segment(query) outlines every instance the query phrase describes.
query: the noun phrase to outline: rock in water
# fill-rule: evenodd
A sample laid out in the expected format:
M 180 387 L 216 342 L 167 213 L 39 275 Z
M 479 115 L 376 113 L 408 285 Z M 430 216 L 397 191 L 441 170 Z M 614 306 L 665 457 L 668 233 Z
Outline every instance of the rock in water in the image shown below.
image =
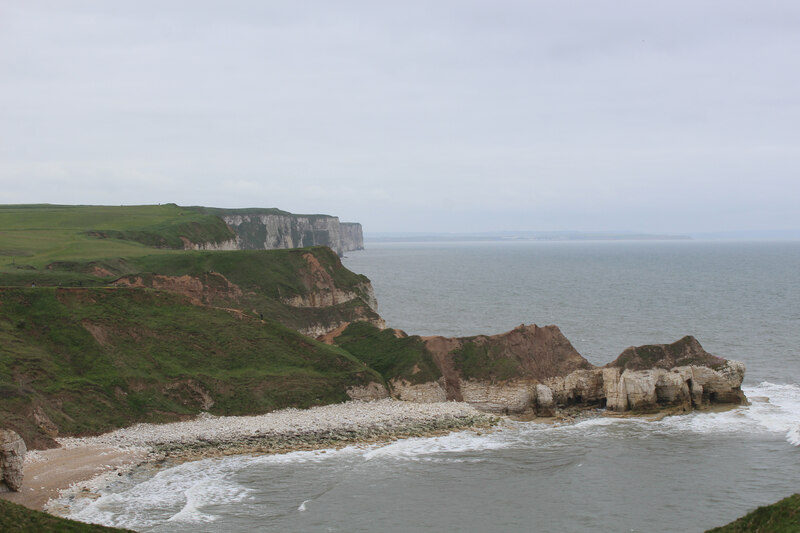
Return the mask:
M 745 368 L 743 363 L 720 358 L 706 352 L 695 338 L 688 336 L 672 344 L 666 345 L 650 345 L 628 348 L 613 362 L 603 369 L 603 380 L 608 409 L 617 411 L 636 410 L 649 410 L 673 406 L 692 408 L 716 403 L 740 404 L 746 401 L 741 389 Z
M 0 429 L 0 487 L 4 486 L 13 491 L 20 491 L 22 486 L 24 457 L 26 452 L 26 446 L 22 438 L 15 431 Z

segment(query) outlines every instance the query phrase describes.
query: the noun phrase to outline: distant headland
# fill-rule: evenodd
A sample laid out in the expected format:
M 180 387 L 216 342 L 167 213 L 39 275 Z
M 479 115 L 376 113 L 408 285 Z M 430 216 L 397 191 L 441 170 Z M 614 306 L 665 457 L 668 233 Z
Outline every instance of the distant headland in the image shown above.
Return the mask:
M 478 242 L 551 241 L 663 241 L 692 240 L 689 235 L 673 235 L 632 232 L 592 232 L 570 231 L 506 231 L 502 232 L 477 232 L 473 233 L 465 232 L 450 233 L 418 232 L 368 232 L 364 238 L 369 242 Z

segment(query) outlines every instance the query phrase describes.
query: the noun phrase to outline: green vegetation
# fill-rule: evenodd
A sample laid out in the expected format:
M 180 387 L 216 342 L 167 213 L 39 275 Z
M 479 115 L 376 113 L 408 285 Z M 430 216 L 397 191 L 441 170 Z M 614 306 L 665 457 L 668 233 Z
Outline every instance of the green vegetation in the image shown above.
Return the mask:
M 261 321 L 241 313 L 194 305 L 181 295 L 165 291 L 106 288 L 76 289 L 0 289 L 0 417 L 6 426 L 17 431 L 31 445 L 48 443 L 47 424 L 40 421 L 47 417 L 63 434 L 93 434 L 140 421 L 168 421 L 207 410 L 220 415 L 255 414 L 289 406 L 302 407 L 345 401 L 347 387 L 381 379 L 378 375 L 344 350 L 314 341 L 271 320 Z
M 705 352 L 695 338 L 691 336 L 686 336 L 671 344 L 661 345 L 645 345 L 626 349 L 611 365 L 634 370 L 643 370 L 657 367 L 668 368 L 679 366 L 698 365 L 707 366 L 713 369 L 718 369 L 725 364 L 725 360 Z
M 419 336 L 402 337 L 398 338 L 391 329 L 382 330 L 371 324 L 364 322 L 356 322 L 349 325 L 342 334 L 335 339 L 336 344 L 366 363 L 370 367 L 376 370 L 387 381 L 394 378 L 404 379 L 413 384 L 437 380 L 442 375 Z
M 220 242 L 233 238 L 233 233 L 218 217 L 170 204 L 155 206 L 63 206 L 42 204 L 44 205 L 0 205 L 0 270 L 14 270 L 22 265 L 39 269 L 56 260 L 88 261 L 106 258 L 135 256 L 155 253 L 152 247 L 180 249 L 184 247 L 183 237 L 192 242 Z
M 233 283 L 246 290 L 253 290 L 266 297 L 276 299 L 290 296 L 308 294 L 310 287 L 301 274 L 310 270 L 306 257 L 310 252 L 331 278 L 336 286 L 346 288 L 370 281 L 366 277 L 352 272 L 343 267 L 337 255 L 328 248 L 322 247 L 304 249 L 284 249 L 264 251 L 251 250 L 223 252 L 187 252 L 165 255 L 153 255 L 131 258 L 125 266 L 128 270 L 119 274 L 127 274 L 133 272 L 148 272 L 171 276 L 190 275 L 200 275 L 210 272 L 220 273 Z
M 471 341 L 465 341 L 461 348 L 454 352 L 453 362 L 463 377 L 467 379 L 490 380 L 506 380 L 520 375 L 519 365 L 516 361 L 507 357 L 500 356 L 501 346 Z
M 94 533 L 131 531 L 85 523 L 61 518 L 42 512 L 29 509 L 25 507 L 0 499 L 0 531 L 7 533 Z
M 800 494 L 795 494 L 774 504 L 761 507 L 727 525 L 709 530 L 707 533 L 795 533 L 800 531 Z
M 195 243 L 222 242 L 235 236 L 217 215 L 229 211 L 210 208 L 187 208 L 167 204 L 158 206 L 76 206 L 32 205 L 0 206 L 0 286 L 25 287 L 37 286 L 82 287 L 104 287 L 123 276 L 140 276 L 147 287 L 155 276 L 194 276 L 202 283 L 212 285 L 204 294 L 203 304 L 242 309 L 275 319 L 294 329 L 362 319 L 376 319 L 378 315 L 367 307 L 366 277 L 357 275 L 344 268 L 336 254 L 324 247 L 299 250 L 259 250 L 216 252 L 183 250 L 184 240 Z M 297 307 L 285 304 L 285 300 L 317 290 L 318 272 L 314 272 L 310 263 L 315 261 L 323 272 L 323 280 L 361 297 L 361 301 L 352 301 L 328 307 Z M 232 212 L 285 215 L 289 213 L 274 209 L 246 209 Z M 226 287 L 222 279 L 209 273 L 220 274 L 237 287 Z
M 183 250 L 185 243 L 215 243 L 233 238 L 233 233 L 217 215 L 228 210 L 166 206 L 62 206 L 46 205 L 0 206 L 0 288 L 0 363 L 0 419 L 3 425 L 18 431 L 32 449 L 50 445 L 55 434 L 92 434 L 142 421 L 172 421 L 207 410 L 219 415 L 256 414 L 288 406 L 305 407 L 347 400 L 346 388 L 382 379 L 379 375 L 343 349 L 318 343 L 295 330 L 329 329 L 343 322 L 379 318 L 369 307 L 368 279 L 345 269 L 336 253 L 325 247 L 286 250 L 210 251 Z M 338 294 L 336 305 L 308 305 L 315 299 Z M 253 214 L 288 214 L 280 210 L 253 210 Z

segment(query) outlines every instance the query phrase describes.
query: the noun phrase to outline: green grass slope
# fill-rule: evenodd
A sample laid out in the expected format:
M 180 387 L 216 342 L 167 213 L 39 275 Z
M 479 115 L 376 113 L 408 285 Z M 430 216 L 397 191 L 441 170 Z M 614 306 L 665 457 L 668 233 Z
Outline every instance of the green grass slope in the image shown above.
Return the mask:
M 795 533 L 800 532 L 800 494 L 795 494 L 774 504 L 760 507 L 748 514 L 727 525 L 709 530 L 707 533 Z
M 20 287 L 45 286 L 74 287 L 99 287 L 111 284 L 123 276 L 140 276 L 145 285 L 152 284 L 153 276 L 194 276 L 199 283 L 219 284 L 220 280 L 208 273 L 219 273 L 242 291 L 225 292 L 224 287 L 210 287 L 201 303 L 242 309 L 273 318 L 294 329 L 303 330 L 357 320 L 379 320 L 378 315 L 368 307 L 369 295 L 364 291 L 368 280 L 345 269 L 336 254 L 323 247 L 306 250 L 199 252 L 184 250 L 184 242 L 207 243 L 223 242 L 235 236 L 217 214 L 228 211 L 213 208 L 181 207 L 171 204 L 155 206 L 65 206 L 41 205 L 0 205 L 0 286 Z M 324 271 L 322 278 L 330 286 L 362 296 L 358 301 L 341 301 L 334 306 L 302 307 L 286 305 L 285 301 L 295 296 L 303 296 L 320 288 L 318 272 L 311 272 L 308 259 L 309 253 Z M 276 209 L 250 209 L 241 212 L 289 214 Z
M 365 276 L 354 273 L 344 267 L 335 252 L 325 246 L 305 249 L 253 250 L 231 251 L 187 251 L 88 261 L 56 261 L 39 270 L 19 270 L 15 272 L 0 272 L 0 285 L 23 287 L 38 286 L 86 287 L 135 282 L 148 287 L 159 286 L 158 275 L 178 278 L 186 276 L 193 278 L 192 283 L 203 286 L 201 304 L 241 309 L 254 314 L 272 318 L 291 328 L 301 330 L 313 324 L 331 324 L 335 327 L 342 322 L 379 319 L 379 315 L 368 307 L 369 296 L 365 290 L 370 281 Z M 316 291 L 327 290 L 332 287 L 355 294 L 358 298 L 333 305 L 316 307 L 296 307 L 285 303 L 286 299 L 296 296 L 304 296 Z M 320 270 L 315 270 L 317 264 L 321 270 L 324 283 L 320 283 Z M 167 286 L 166 280 L 160 279 L 160 286 Z
M 269 319 L 262 321 L 247 314 L 192 304 L 188 298 L 171 292 L 128 288 L 0 288 L 0 417 L 4 425 L 19 432 L 31 448 L 47 446 L 57 427 L 59 434 L 92 434 L 142 421 L 158 422 L 176 420 L 205 410 L 218 415 L 256 414 L 288 406 L 305 407 L 347 400 L 346 388 L 381 378 L 344 350 L 314 341 Z
M 390 329 L 382 330 L 367 322 L 356 322 L 349 325 L 335 340 L 335 344 L 366 363 L 369 367 L 375 369 L 387 381 L 397 378 L 405 380 L 413 384 L 434 381 L 441 377 L 441 373 L 433 360 L 422 339 L 418 336 L 396 337 L 394 331 Z
M 86 523 L 60 518 L 43 512 L 37 511 L 0 499 L 0 530 L 4 533 L 95 533 L 131 531 Z

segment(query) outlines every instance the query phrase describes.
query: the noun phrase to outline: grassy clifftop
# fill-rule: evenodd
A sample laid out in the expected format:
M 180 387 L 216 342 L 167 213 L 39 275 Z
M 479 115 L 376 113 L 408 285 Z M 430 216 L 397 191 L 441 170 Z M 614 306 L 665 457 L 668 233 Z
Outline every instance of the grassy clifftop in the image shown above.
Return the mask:
M 380 319 L 369 305 L 368 279 L 345 270 L 336 254 L 323 247 L 306 250 L 254 250 L 219 253 L 184 250 L 184 246 L 194 243 L 220 243 L 236 237 L 217 215 L 221 210 L 210 208 L 189 208 L 166 204 L 157 206 L 82 206 L 26 205 L 0 206 L 0 286 L 30 287 L 34 286 L 87 287 L 126 283 L 119 278 L 135 278 L 138 285 L 182 292 L 188 284 L 172 283 L 153 277 L 192 278 L 191 285 L 205 285 L 200 303 L 241 309 L 278 320 L 289 327 L 307 332 L 323 330 L 345 321 Z M 341 292 L 326 305 L 288 305 L 293 298 L 326 293 L 334 294 L 337 290 L 359 298 L 342 297 Z M 287 214 L 276 209 L 242 210 Z
M 96 433 L 142 421 L 171 421 L 206 411 L 221 415 L 255 414 L 289 406 L 302 407 L 344 401 L 348 387 L 382 380 L 381 376 L 342 349 L 321 344 L 299 333 L 331 330 L 342 323 L 360 320 L 379 321 L 368 279 L 347 270 L 330 248 L 235 251 L 184 251 L 186 242 L 221 242 L 234 236 L 214 212 L 172 205 L 119 207 L 30 205 L 0 207 L 0 422 L 23 436 L 30 448 L 49 446 L 56 435 Z
M 220 242 L 234 238 L 234 234 L 218 217 L 170 204 L 154 206 L 66 206 L 42 204 L 38 205 L 0 205 L 0 268 L 12 266 L 28 266 L 40 268 L 55 260 L 83 260 L 152 254 L 154 249 L 184 249 L 184 239 L 191 242 Z
M 195 305 L 185 297 L 171 292 L 142 289 L 101 288 L 79 289 L 38 288 L 34 289 L 0 289 L 0 398 L 0 418 L 34 447 L 46 445 L 56 432 L 70 434 L 95 433 L 141 421 L 170 421 L 202 411 L 228 415 L 260 413 L 287 406 L 304 407 L 347 400 L 347 387 L 382 379 L 344 350 L 318 343 L 271 320 L 259 320 L 243 313 Z

